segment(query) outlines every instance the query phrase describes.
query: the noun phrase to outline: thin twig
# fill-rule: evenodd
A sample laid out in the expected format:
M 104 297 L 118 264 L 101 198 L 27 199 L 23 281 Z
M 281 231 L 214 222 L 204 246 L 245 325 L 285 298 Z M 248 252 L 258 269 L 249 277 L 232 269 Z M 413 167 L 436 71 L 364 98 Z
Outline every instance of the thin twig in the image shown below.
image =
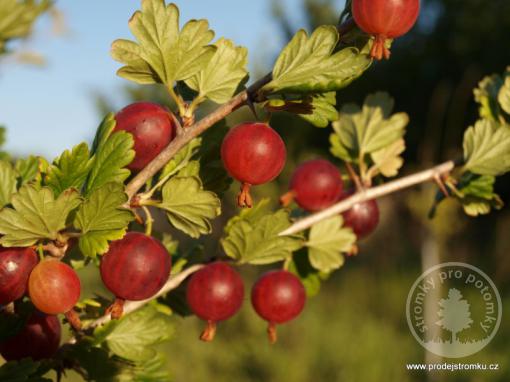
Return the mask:
M 444 163 L 427 170 L 422 171 L 369 189 L 365 189 L 355 194 L 324 210 L 297 221 L 278 235 L 282 236 L 291 235 L 300 232 L 309 228 L 313 225 L 321 221 L 339 214 L 352 208 L 356 204 L 368 200 L 375 199 L 388 194 L 425 182 L 432 181 L 438 176 L 449 173 L 454 169 L 455 164 L 452 160 Z
M 159 292 L 155 295 L 148 299 L 139 301 L 127 301 L 124 305 L 124 314 L 128 314 L 142 307 L 151 301 L 163 295 L 176 288 L 189 276 L 200 269 L 205 266 L 202 264 L 198 264 L 189 267 L 185 269 L 181 272 L 177 274 L 171 276 Z M 105 324 L 112 320 L 110 315 L 105 315 L 90 323 L 83 328 L 84 330 L 97 327 Z M 67 343 L 75 343 L 77 339 L 73 338 Z
M 363 189 L 363 185 L 358 175 L 355 171 L 351 164 L 349 162 L 345 162 L 345 166 L 349 176 L 351 180 L 354 184 L 355 186 L 357 191 L 359 191 Z

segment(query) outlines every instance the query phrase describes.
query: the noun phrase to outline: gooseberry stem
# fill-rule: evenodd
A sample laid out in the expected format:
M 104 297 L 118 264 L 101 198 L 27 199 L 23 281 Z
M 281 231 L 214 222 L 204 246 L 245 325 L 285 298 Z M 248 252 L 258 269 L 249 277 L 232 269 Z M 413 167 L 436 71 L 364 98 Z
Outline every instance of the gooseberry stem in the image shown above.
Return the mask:
M 200 341 L 201 340 L 205 342 L 210 342 L 214 339 L 216 331 L 216 324 L 214 321 L 208 320 L 205 328 L 200 337 Z

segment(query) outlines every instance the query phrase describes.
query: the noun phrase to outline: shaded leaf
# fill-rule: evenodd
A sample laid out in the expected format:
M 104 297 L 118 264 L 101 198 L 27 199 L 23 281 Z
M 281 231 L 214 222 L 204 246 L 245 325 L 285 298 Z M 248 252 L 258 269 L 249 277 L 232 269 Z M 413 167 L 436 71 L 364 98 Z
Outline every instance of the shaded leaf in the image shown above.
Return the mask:
M 300 114 L 302 118 L 306 120 L 314 125 L 318 127 L 327 127 L 329 123 L 338 119 L 338 112 L 335 107 L 336 103 L 336 92 L 328 92 L 328 93 L 313 95 L 311 104 L 313 109 L 311 114 Z
M 0 208 L 2 208 L 6 205 L 10 203 L 12 196 L 17 190 L 17 175 L 10 162 L 4 160 L 0 160 Z
M 26 358 L 21 360 L 8 362 L 4 364 L 0 367 L 0 380 L 3 382 L 51 382 L 51 380 L 42 376 L 48 372 L 48 368 L 42 366 L 41 362 L 36 362 L 29 358 Z
M 493 209 L 501 209 L 503 206 L 503 202 L 499 196 L 494 191 L 495 177 L 486 175 L 481 176 L 470 173 L 464 173 L 457 188 L 452 190 L 462 205 L 466 214 L 470 216 L 475 216 L 487 214 Z
M 40 178 L 40 168 L 45 166 L 41 166 L 41 161 L 45 160 L 41 158 L 33 156 L 29 156 L 28 158 L 21 158 L 16 161 L 15 165 L 15 169 L 18 175 L 21 179 L 21 185 L 31 181 L 35 179 L 39 176 Z

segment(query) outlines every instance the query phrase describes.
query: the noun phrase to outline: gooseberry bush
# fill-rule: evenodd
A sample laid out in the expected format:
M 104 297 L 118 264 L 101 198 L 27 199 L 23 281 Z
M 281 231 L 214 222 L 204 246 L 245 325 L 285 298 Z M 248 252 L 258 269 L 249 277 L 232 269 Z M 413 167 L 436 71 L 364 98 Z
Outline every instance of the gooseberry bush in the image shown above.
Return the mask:
M 50 162 L 35 156 L 13 160 L 4 152 L 0 161 L 0 319 L 0 353 L 7 362 L 0 369 L 0 380 L 43 380 L 51 368 L 60 376 L 68 369 L 76 370 L 85 380 L 168 380 L 162 359 L 152 347 L 170 338 L 173 330 L 169 298 L 181 284 L 186 285 L 186 301 L 191 312 L 206 323 L 201 339 L 208 342 L 221 333 L 221 321 L 231 319 L 248 300 L 244 289 L 250 290 L 253 309 L 268 326 L 269 341 L 276 342 L 276 327 L 298 318 L 309 298 L 318 293 L 320 285 L 352 255 L 363 252 L 356 243 L 377 229 L 380 215 L 377 198 L 425 182 L 437 183 L 437 196 L 431 203 L 431 213 L 445 198 L 456 198 L 468 216 L 481 215 L 502 207 L 502 201 L 494 191 L 495 178 L 510 170 L 510 72 L 485 78 L 474 91 L 480 118 L 464 132 L 463 155 L 419 172 L 394 179 L 403 166 L 404 136 L 410 118 L 403 112 L 393 113 L 394 100 L 383 91 L 368 95 L 362 105 L 336 105 L 336 93 L 350 85 L 382 57 L 388 58 L 392 40 L 408 31 L 418 18 L 419 0 L 351 0 L 336 25 L 321 26 L 310 33 L 300 29 L 280 53 L 271 72 L 248 86 L 247 50 L 224 37 L 216 39 L 206 20 L 190 20 L 180 26 L 178 7 L 163 0 L 142 0 L 141 7 L 128 22 L 135 40 L 115 40 L 110 55 L 122 65 L 116 74 L 137 84 L 162 84 L 172 101 L 170 108 L 148 102 L 134 103 L 103 118 L 92 144 L 80 143 Z M 250 192 L 251 187 L 273 181 L 284 168 L 287 154 L 284 140 L 270 125 L 274 113 L 295 113 L 319 129 L 331 129 L 329 158 L 315 158 L 297 166 L 276 210 L 269 199 L 257 199 Z M 179 244 L 175 237 L 188 235 L 187 246 L 212 233 L 214 220 L 227 210 L 221 206 L 233 181 L 241 188 L 234 204 L 239 207 L 224 226 L 219 252 L 200 254 Z M 0 18 L 15 12 L 26 15 L 22 22 L 1 24 L 2 50 L 11 39 L 26 36 L 34 19 L 49 4 L 9 0 L 0 4 Z M 78 269 L 95 265 L 104 284 L 114 297 L 82 298 Z M 239 269 L 244 265 L 273 267 L 250 286 L 243 280 Z M 253 111 L 253 119 L 228 128 L 224 118 L 245 105 Z M 172 230 L 157 230 L 157 216 L 165 216 Z M 68 326 L 73 336 L 61 344 L 62 325 Z M 212 112 L 204 115 L 205 105 L 218 104 Z

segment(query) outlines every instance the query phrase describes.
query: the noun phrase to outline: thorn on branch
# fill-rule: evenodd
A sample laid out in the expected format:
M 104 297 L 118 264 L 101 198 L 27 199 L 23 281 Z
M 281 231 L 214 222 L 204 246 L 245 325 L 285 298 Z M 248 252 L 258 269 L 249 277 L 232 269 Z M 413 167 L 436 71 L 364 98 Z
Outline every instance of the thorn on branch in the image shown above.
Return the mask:
M 446 198 L 450 197 L 450 194 L 445 184 L 443 179 L 443 175 L 436 173 L 433 178 L 434 181 L 437 185 L 443 194 Z

